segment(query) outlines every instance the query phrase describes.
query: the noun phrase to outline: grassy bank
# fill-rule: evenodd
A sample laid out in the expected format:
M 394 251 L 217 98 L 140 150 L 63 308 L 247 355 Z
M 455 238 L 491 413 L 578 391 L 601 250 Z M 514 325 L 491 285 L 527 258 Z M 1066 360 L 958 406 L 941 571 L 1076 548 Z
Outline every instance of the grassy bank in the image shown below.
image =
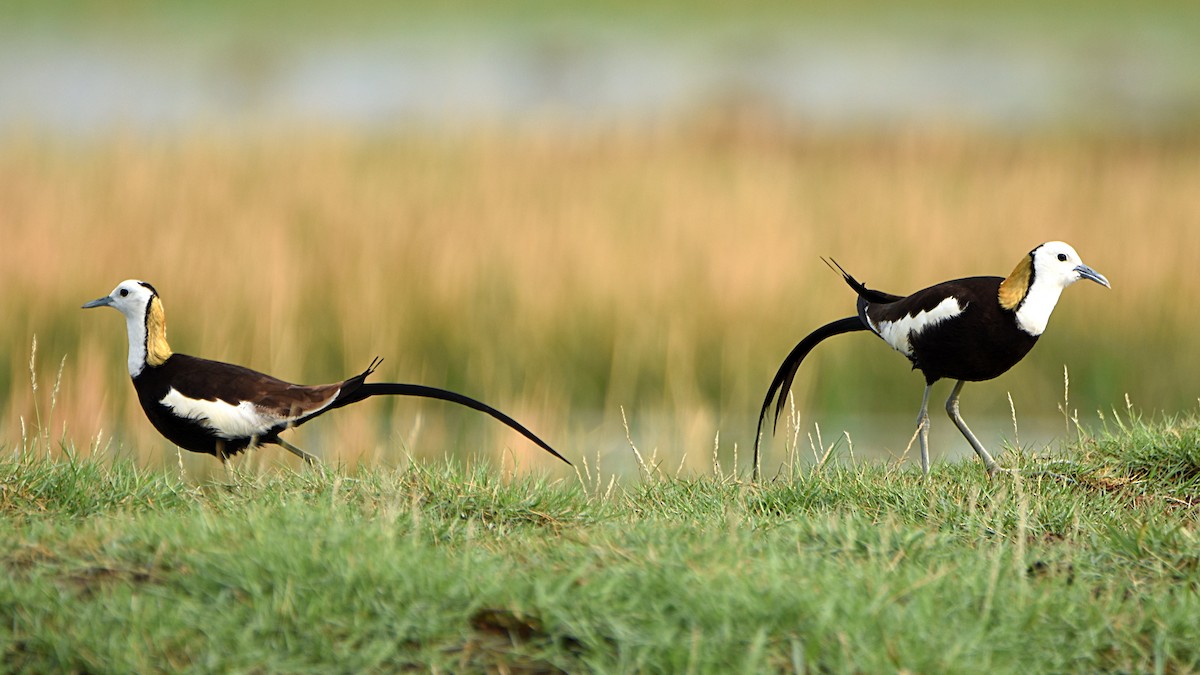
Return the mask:
M 1200 668 L 1193 625 L 1200 606 L 1200 548 L 1195 527 L 1200 488 L 1200 428 L 1194 418 L 1150 424 L 1110 419 L 1107 430 L 1051 457 L 1020 456 L 1009 460 L 1023 473 L 989 482 L 976 462 L 937 466 L 928 483 L 914 471 L 876 463 L 797 470 L 757 486 L 721 472 L 675 478 L 655 472 L 621 488 L 589 465 L 578 479 L 555 482 L 451 463 L 237 478 L 232 484 L 184 481 L 118 462 L 6 452 L 0 467 L 0 660 L 11 671 L 356 671 L 405 667 L 540 672 L 553 670 L 963 672 L 1107 671 L 1184 672 Z

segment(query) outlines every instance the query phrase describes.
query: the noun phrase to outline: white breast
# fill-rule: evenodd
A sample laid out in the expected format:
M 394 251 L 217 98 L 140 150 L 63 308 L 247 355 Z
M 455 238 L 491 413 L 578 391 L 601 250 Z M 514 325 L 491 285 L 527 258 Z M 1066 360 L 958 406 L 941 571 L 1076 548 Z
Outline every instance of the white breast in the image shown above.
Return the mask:
M 1028 292 L 1021 306 L 1016 313 L 1016 319 L 1019 327 L 1027 333 L 1036 337 L 1041 335 L 1045 331 L 1050 317 L 1061 295 L 1062 287 L 1054 284 L 1035 282 Z
M 908 315 L 894 321 L 881 321 L 877 323 L 869 320 L 871 328 L 893 348 L 909 357 L 913 356 L 912 339 L 931 327 L 962 313 L 964 309 L 955 297 L 948 297 L 933 308 Z

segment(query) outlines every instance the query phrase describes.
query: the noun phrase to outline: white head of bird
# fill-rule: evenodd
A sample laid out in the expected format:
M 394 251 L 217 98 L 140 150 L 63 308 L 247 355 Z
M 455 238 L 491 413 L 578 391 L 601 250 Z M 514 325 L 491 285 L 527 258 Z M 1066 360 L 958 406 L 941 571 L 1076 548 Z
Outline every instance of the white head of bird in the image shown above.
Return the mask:
M 1033 250 L 1017 266 L 1001 285 L 1000 295 L 1001 305 L 1008 309 L 1015 310 L 1018 326 L 1029 335 L 1040 336 L 1045 330 L 1052 312 L 1063 290 L 1068 286 L 1081 279 L 1094 281 L 1106 287 L 1111 287 L 1106 278 L 1082 262 L 1074 248 L 1065 242 L 1053 241 L 1042 244 Z
M 165 314 L 156 290 L 148 283 L 134 279 L 122 282 L 107 296 L 86 303 L 83 308 L 110 306 L 121 312 L 126 319 L 129 344 L 128 367 L 130 376 L 136 378 L 147 365 L 159 366 L 172 354 L 166 339 Z

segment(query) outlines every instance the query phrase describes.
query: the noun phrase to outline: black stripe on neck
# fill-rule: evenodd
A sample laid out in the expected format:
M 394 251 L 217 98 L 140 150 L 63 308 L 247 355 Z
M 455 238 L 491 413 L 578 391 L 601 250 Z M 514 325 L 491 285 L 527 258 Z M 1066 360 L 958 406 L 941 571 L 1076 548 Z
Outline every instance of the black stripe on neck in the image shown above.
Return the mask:
M 1036 282 L 1036 253 L 1042 247 L 1040 246 L 1029 252 L 1030 265 L 1029 278 L 1025 291 L 1020 300 L 1012 309 L 1014 313 L 1019 312 L 1025 303 Z

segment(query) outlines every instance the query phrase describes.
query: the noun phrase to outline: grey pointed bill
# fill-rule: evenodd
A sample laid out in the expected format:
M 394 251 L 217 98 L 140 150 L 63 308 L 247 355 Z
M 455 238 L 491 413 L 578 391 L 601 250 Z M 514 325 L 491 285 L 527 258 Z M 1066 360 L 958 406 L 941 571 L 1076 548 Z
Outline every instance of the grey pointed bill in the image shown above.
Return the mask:
M 1084 264 L 1081 264 L 1073 269 L 1079 274 L 1081 279 L 1087 279 L 1093 281 L 1106 287 L 1111 288 L 1109 281 L 1105 277 L 1088 266 Z
M 92 308 L 110 305 L 113 301 L 109 295 L 89 302 L 83 305 L 82 308 Z

